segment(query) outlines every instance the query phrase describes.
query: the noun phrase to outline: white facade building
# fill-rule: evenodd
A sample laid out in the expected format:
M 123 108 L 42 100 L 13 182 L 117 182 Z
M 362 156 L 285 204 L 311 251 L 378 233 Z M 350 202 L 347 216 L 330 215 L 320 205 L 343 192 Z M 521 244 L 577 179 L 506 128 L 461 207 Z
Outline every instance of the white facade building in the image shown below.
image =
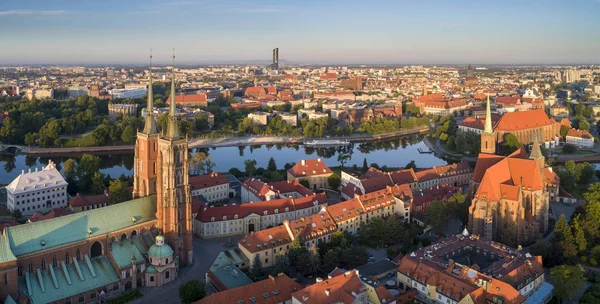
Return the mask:
M 11 210 L 18 210 L 24 215 L 31 215 L 38 211 L 43 212 L 51 210 L 55 208 L 66 207 L 68 199 L 67 194 L 67 183 L 56 167 L 54 163 L 50 161 L 48 165 L 41 170 L 30 171 L 28 172 L 22 171 L 22 173 L 6 187 L 7 191 L 7 207 Z
M 112 95 L 113 99 L 122 98 L 139 98 L 145 96 L 147 93 L 147 89 L 144 87 L 140 87 L 136 88 L 116 89 L 114 89 L 108 92 Z

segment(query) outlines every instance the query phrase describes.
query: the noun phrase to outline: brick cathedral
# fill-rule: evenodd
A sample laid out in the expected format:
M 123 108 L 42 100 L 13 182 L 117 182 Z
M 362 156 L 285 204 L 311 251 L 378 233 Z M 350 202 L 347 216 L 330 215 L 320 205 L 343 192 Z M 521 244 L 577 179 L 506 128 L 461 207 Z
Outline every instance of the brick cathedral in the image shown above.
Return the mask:
M 551 167 L 547 167 L 537 137 L 534 141 L 529 156 L 523 147 L 506 157 L 496 154 L 497 136 L 496 131 L 492 129 L 490 103 L 488 98 L 484 131 L 481 135 L 481 152 L 478 157 L 470 187 L 473 197 L 469 212 L 468 228 L 471 233 L 480 235 L 486 238 L 505 243 L 512 246 L 530 244 L 538 237 L 545 234 L 548 228 L 549 201 L 557 198 L 560 182 L 558 176 L 553 172 Z
M 179 134 L 175 104 L 171 102 L 167 129 L 159 133 L 153 111 L 151 64 L 144 129 L 136 135 L 133 200 L 97 209 L 77 213 L 52 219 L 4 228 L 0 237 L 0 300 L 6 303 L 96 303 L 105 301 L 142 286 L 160 286 L 176 279 L 179 267 L 193 263 L 192 224 L 192 208 L 187 161 L 188 153 L 187 139 Z M 171 87 L 171 100 L 175 99 L 175 77 L 174 66 Z

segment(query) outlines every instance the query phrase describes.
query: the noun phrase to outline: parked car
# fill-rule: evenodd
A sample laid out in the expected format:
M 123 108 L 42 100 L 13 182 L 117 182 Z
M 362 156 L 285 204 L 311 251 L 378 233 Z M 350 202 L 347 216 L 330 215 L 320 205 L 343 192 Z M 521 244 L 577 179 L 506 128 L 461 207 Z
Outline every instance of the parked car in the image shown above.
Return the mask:
M 375 260 L 374 256 L 370 255 L 369 256 L 368 261 L 371 262 L 375 261 Z

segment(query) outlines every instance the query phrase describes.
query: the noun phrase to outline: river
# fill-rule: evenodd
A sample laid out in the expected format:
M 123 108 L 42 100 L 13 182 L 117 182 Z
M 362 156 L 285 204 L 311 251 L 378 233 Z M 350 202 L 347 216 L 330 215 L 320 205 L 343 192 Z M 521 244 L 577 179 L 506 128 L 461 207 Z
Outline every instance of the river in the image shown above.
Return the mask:
M 321 158 L 327 164 L 331 166 L 338 166 L 337 156 L 340 152 L 351 154 L 351 158 L 344 166 L 362 166 L 365 157 L 369 165 L 376 162 L 379 166 L 398 167 L 403 167 L 413 159 L 417 166 L 423 168 L 447 164 L 446 160 L 441 159 L 432 154 L 420 154 L 418 150 L 428 150 L 427 146 L 422 142 L 422 137 L 414 136 L 377 142 L 367 143 L 355 143 L 346 147 L 326 148 L 313 148 L 300 145 L 271 145 L 236 147 L 226 147 L 193 149 L 197 151 L 206 152 L 216 164 L 214 171 L 223 172 L 235 167 L 244 171 L 244 160 L 253 159 L 257 160 L 257 167 L 266 167 L 270 157 L 274 158 L 279 168 L 283 167 L 286 163 L 297 162 L 302 159 Z M 43 167 L 51 160 L 60 166 L 69 157 L 37 157 L 22 155 L 0 155 L 0 168 L 4 173 L 0 175 L 0 184 L 8 184 L 18 176 L 22 170 L 34 170 Z M 133 175 L 133 154 L 130 155 L 101 155 L 101 172 L 117 178 L 120 174 Z

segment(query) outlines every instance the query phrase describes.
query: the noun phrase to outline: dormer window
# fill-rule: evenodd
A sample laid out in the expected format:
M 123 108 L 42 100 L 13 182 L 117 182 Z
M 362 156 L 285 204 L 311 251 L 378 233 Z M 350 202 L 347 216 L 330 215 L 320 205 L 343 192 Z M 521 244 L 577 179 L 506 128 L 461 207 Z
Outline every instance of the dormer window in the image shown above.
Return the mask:
M 268 213 L 266 209 L 264 212 L 264 215 L 267 215 Z
M 234 217 L 234 219 L 238 219 L 238 214 L 235 214 Z
M 213 217 L 211 217 L 211 221 L 214 222 L 215 220 L 215 218 Z
M 276 209 L 274 210 L 275 214 L 278 214 L 278 209 Z
M 223 220 L 227 220 L 227 216 L 223 216 Z

